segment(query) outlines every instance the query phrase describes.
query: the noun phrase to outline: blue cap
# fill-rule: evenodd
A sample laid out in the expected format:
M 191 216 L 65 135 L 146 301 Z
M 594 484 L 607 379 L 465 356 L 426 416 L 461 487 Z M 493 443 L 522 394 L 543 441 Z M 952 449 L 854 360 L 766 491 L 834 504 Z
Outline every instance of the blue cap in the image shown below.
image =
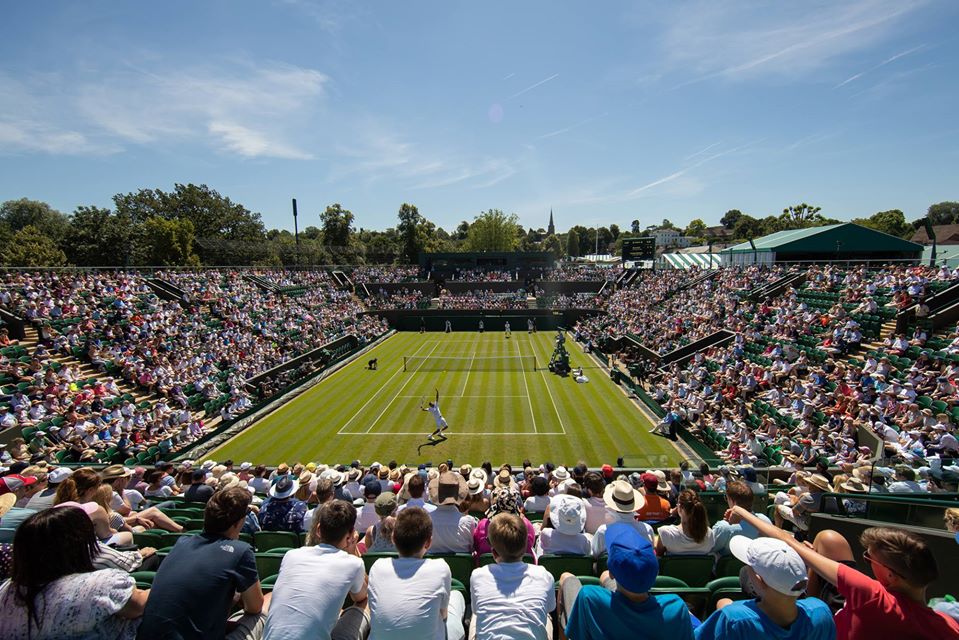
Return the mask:
M 605 539 L 608 556 L 607 566 L 612 576 L 623 589 L 633 593 L 646 593 L 654 586 L 659 570 L 659 563 L 651 543 L 632 526 L 626 523 L 617 523 L 606 526 Z

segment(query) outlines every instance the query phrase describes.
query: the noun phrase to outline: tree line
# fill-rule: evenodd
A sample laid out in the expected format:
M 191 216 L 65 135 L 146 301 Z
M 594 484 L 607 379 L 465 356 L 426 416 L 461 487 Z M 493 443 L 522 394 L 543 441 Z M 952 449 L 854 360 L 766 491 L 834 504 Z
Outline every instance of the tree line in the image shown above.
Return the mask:
M 650 235 L 658 229 L 675 229 L 700 244 L 717 238 L 727 243 L 759 237 L 773 232 L 839 222 L 822 215 L 820 208 L 803 203 L 785 208 L 780 215 L 755 218 L 735 209 L 725 212 L 718 227 L 709 227 L 699 218 L 680 230 L 667 220 L 644 227 L 634 219 L 626 230 L 615 224 L 596 228 L 574 225 L 564 233 L 550 234 L 543 228 L 523 228 L 516 215 L 491 208 L 447 231 L 427 218 L 413 204 L 405 203 L 398 208 L 396 225 L 384 230 L 356 229 L 354 213 L 337 202 L 330 205 L 299 233 L 299 241 L 286 229 L 265 229 L 262 216 L 205 185 L 178 184 L 170 191 L 144 189 L 112 196 L 113 207 L 80 206 L 67 215 L 40 201 L 24 199 L 0 203 L 0 265 L 12 267 L 102 266 L 106 267 L 231 265 L 282 266 L 329 264 L 415 264 L 421 251 L 548 251 L 559 257 L 578 257 L 597 252 L 619 255 L 623 239 Z M 852 221 L 907 239 L 926 219 L 907 222 L 901 210 L 889 210 Z M 943 202 L 930 206 L 927 217 L 934 225 L 959 223 L 959 202 Z

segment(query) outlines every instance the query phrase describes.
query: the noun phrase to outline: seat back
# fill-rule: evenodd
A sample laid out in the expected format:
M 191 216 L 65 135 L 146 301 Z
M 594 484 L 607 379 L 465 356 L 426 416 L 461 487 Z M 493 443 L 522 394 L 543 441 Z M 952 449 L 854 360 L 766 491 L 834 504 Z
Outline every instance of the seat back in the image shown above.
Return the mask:
M 472 555 L 468 553 L 443 553 L 441 554 L 429 554 L 427 558 L 443 559 L 448 565 L 451 572 L 452 578 L 458 580 L 464 584 L 468 585 L 471 574 L 475 566 L 475 562 Z
M 300 546 L 300 539 L 297 533 L 285 531 L 257 531 L 253 535 L 255 549 L 259 552 L 268 551 L 275 548 L 296 548 Z
M 702 555 L 667 555 L 660 558 L 660 575 L 679 578 L 691 587 L 704 587 L 712 577 L 714 557 L 708 554 Z
M 368 574 L 372 566 L 378 559 L 385 558 L 397 558 L 398 554 L 394 552 L 388 552 L 374 553 L 368 552 L 362 555 L 362 558 L 367 572 Z
M 270 553 L 255 553 L 255 559 L 258 573 L 261 578 L 267 577 L 279 574 L 281 564 L 283 559 L 283 555 Z
M 567 572 L 579 576 L 579 575 L 586 576 L 594 575 L 594 558 L 591 556 L 545 554 L 539 557 L 538 564 L 548 570 L 555 580 L 559 580 L 562 573 Z

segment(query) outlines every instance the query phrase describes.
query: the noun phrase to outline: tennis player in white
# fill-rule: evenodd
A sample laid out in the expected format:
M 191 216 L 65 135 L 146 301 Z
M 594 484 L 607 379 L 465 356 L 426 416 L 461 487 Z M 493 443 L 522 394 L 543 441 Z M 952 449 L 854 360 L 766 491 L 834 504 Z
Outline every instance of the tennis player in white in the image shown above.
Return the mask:
M 436 426 L 436 428 L 433 433 L 429 435 L 428 440 L 433 441 L 435 436 L 439 436 L 445 441 L 446 437 L 442 435 L 442 432 L 449 428 L 446 420 L 443 416 L 440 408 L 438 404 L 439 400 L 439 393 L 437 388 L 436 392 L 435 401 L 428 402 L 428 406 L 425 407 L 421 405 L 421 410 L 430 412 L 434 419 Z
M 511 333 L 510 323 L 507 320 L 505 323 L 505 337 L 510 339 Z

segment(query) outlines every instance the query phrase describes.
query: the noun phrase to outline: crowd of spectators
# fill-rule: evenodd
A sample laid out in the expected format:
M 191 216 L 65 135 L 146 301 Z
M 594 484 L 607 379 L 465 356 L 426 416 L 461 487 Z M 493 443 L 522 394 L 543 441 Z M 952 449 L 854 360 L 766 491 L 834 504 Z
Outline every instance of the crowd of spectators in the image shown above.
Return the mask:
M 490 290 L 477 289 L 464 293 L 451 293 L 446 290 L 442 291 L 439 297 L 439 309 L 483 310 L 515 310 L 528 308 L 527 297 L 525 290 L 506 293 L 497 293 Z
M 558 309 L 592 309 L 597 307 L 603 302 L 603 298 L 596 293 L 584 292 L 576 293 L 544 294 L 537 297 L 538 304 L 541 308 Z
M 490 268 L 476 268 L 472 269 L 456 269 L 451 273 L 446 276 L 446 280 L 456 281 L 479 282 L 506 282 L 518 279 L 518 275 L 510 270 Z
M 391 266 L 381 266 L 371 265 L 353 267 L 351 271 L 351 277 L 354 283 L 389 283 L 414 282 L 425 280 L 421 275 L 420 269 L 416 266 L 395 265 Z
M 358 314 L 364 309 L 351 293 L 336 289 L 326 272 L 289 274 L 261 271 L 251 274 L 279 288 L 297 288 L 295 296 L 262 289 L 239 271 L 164 271 L 156 275 L 184 292 L 180 300 L 163 300 L 153 293 L 143 274 L 131 272 L 6 272 L 0 294 L 0 306 L 34 325 L 40 342 L 29 350 L 5 338 L 0 367 L 4 382 L 0 392 L 0 428 L 24 430 L 24 437 L 11 443 L 8 453 L 22 459 L 122 460 L 147 452 L 167 454 L 200 438 L 210 418 L 231 419 L 251 404 L 247 380 L 350 332 L 365 343 L 387 331 L 385 320 Z M 313 369 L 300 366 L 270 377 L 257 391 L 261 393 L 278 389 Z M 99 373 L 92 378 L 75 364 L 63 364 L 59 361 L 72 356 L 93 366 Z M 137 403 L 132 390 L 149 400 Z
M 377 291 L 372 293 L 372 297 L 366 300 L 367 303 L 371 308 L 387 310 L 392 309 L 418 309 L 427 307 L 431 299 L 429 295 L 424 294 L 420 291 L 404 289 L 400 291 L 388 292 L 382 288 Z
M 656 470 L 619 475 L 610 464 L 591 471 L 585 465 L 459 466 L 360 465 L 282 464 L 275 468 L 209 460 L 133 470 L 116 465 L 98 471 L 35 465 L 5 468 L 0 483 L 0 593 L 0 636 L 11 639 L 73 637 L 150 638 L 455 638 L 549 638 L 555 635 L 572 639 L 653 637 L 660 638 L 832 638 L 909 637 L 937 639 L 959 637 L 953 606 L 927 605 L 927 587 L 939 578 L 939 566 L 924 538 L 894 527 L 868 527 L 859 538 L 865 553 L 858 562 L 849 541 L 834 531 L 821 531 L 806 545 L 780 524 L 780 513 L 813 503 L 828 480 L 817 472 L 773 498 L 775 522 L 754 510 L 756 498 L 776 489 L 759 483 L 747 467 Z M 660 559 L 691 554 L 740 561 L 739 600 L 694 605 L 659 585 Z M 282 554 L 277 574 L 265 575 L 251 543 L 261 531 L 305 536 L 304 546 L 265 554 Z M 567 572 L 559 576 L 558 590 L 543 558 L 560 555 L 595 558 L 606 566 L 595 585 Z M 450 564 L 438 554 L 472 554 L 476 562 L 465 584 L 456 585 Z M 163 551 L 135 542 L 158 527 L 177 535 L 175 546 Z M 192 505 L 203 509 L 202 522 L 188 530 L 165 512 Z M 700 495 L 723 490 L 728 508 L 721 517 L 710 517 Z M 945 513 L 945 524 L 954 527 L 956 513 Z
M 609 265 L 585 264 L 562 262 L 555 268 L 545 271 L 538 279 L 545 281 L 616 281 L 623 273 L 623 269 L 618 265 L 613 266 Z

